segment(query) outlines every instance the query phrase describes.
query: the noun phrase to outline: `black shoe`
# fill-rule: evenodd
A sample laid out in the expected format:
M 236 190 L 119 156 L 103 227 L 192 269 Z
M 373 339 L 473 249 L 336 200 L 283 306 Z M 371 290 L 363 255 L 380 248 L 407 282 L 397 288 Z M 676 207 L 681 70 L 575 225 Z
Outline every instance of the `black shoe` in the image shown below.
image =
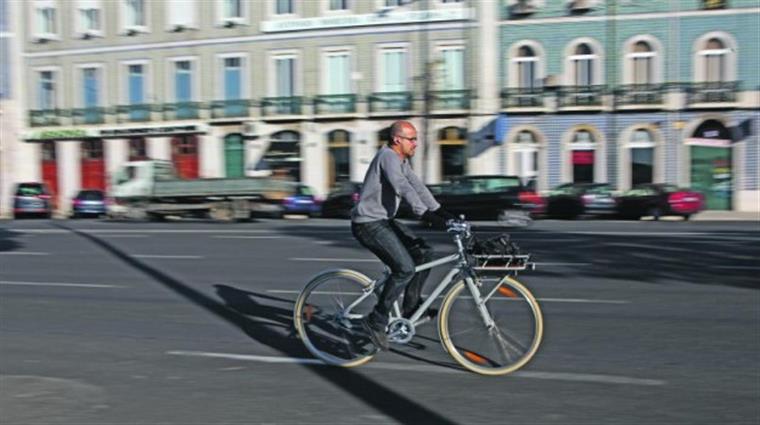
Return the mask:
M 379 349 L 383 351 L 388 351 L 389 348 L 388 338 L 383 326 L 383 329 L 378 329 L 365 318 L 361 321 L 361 325 L 363 330 L 367 335 L 375 346 Z

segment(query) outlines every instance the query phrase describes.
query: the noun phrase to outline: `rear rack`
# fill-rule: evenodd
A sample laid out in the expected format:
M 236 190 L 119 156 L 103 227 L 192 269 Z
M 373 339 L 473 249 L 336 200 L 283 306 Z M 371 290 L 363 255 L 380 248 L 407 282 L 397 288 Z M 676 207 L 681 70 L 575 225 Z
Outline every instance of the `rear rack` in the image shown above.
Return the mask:
M 481 254 L 471 256 L 477 261 L 473 268 L 474 270 L 484 272 L 503 272 L 529 270 L 533 270 L 537 267 L 535 263 L 529 261 L 531 256 L 530 254 L 521 255 Z

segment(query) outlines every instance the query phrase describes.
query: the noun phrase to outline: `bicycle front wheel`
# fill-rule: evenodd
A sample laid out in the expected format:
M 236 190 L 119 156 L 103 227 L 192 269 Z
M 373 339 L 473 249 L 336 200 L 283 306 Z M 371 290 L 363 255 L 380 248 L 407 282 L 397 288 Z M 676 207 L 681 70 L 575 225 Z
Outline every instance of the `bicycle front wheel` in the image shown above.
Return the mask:
M 461 281 L 454 285 L 443 300 L 439 320 L 439 331 L 442 343 L 451 356 L 466 369 L 483 375 L 503 375 L 517 370 L 523 366 L 535 355 L 541 342 L 543 331 L 543 319 L 539 304 L 529 290 L 512 277 L 507 276 L 499 280 L 481 280 L 481 286 L 474 288 L 479 294 L 483 306 L 478 306 L 472 293 L 465 281 Z
M 377 301 L 377 297 L 371 290 L 371 281 L 367 276 L 355 271 L 343 269 L 323 272 L 309 282 L 296 300 L 294 312 L 294 323 L 299 336 L 309 351 L 316 357 L 329 364 L 345 367 L 357 366 L 365 363 L 373 357 L 377 350 L 366 335 L 361 330 L 359 321 L 371 312 Z

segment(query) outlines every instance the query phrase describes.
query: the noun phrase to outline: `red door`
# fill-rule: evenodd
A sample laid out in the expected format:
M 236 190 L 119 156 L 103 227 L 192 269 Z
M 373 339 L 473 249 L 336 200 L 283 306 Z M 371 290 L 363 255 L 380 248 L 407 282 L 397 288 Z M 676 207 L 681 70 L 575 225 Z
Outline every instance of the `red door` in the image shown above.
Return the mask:
M 58 183 L 57 166 L 56 147 L 55 142 L 45 142 L 42 144 L 41 163 L 41 168 L 42 180 L 47 186 L 50 193 L 54 210 L 59 203 L 58 196 Z
M 178 177 L 184 179 L 196 179 L 199 177 L 198 166 L 198 138 L 194 135 L 189 135 L 185 136 L 172 137 L 172 160 L 176 169 Z
M 84 189 L 97 189 L 105 191 L 106 185 L 105 164 L 103 150 L 103 144 L 102 140 L 82 141 L 81 150 L 81 187 Z

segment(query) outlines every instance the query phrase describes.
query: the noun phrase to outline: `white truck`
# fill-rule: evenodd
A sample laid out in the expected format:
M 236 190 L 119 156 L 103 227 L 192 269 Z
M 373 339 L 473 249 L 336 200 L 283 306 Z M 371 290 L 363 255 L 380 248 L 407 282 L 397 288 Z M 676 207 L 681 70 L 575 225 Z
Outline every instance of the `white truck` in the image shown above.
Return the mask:
M 282 200 L 293 193 L 298 185 L 296 182 L 266 178 L 209 178 L 190 180 L 179 179 L 171 162 L 161 160 L 130 161 L 114 174 L 110 193 L 111 201 L 108 206 L 108 217 L 116 218 L 162 220 L 169 216 L 192 217 L 209 217 L 220 220 L 245 220 L 256 214 L 265 214 L 278 215 L 281 211 Z

